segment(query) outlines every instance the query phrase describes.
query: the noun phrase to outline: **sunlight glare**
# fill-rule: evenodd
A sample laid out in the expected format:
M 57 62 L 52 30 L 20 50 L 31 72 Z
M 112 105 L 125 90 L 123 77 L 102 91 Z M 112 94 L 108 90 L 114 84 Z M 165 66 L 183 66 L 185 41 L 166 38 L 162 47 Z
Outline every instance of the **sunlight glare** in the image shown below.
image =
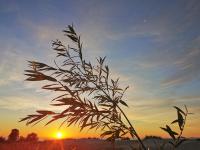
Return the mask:
M 57 139 L 61 139 L 63 136 L 62 132 L 57 132 L 56 135 Z

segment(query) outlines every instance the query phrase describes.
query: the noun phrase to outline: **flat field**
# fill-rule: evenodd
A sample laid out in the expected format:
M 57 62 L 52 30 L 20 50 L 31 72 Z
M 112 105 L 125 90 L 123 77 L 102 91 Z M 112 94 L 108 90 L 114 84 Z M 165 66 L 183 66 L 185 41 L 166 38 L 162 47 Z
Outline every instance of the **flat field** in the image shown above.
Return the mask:
M 0 150 L 111 150 L 113 149 L 112 144 L 111 142 L 103 141 L 105 140 L 87 139 L 80 139 L 78 140 L 67 140 L 53 141 L 33 142 L 19 142 L 7 143 L 9 142 L 4 143 L 0 143 Z M 115 150 L 139 150 L 139 146 L 137 142 L 135 141 L 117 141 L 115 144 Z M 181 145 L 177 150 L 200 150 L 200 141 L 198 140 L 189 140 Z M 166 140 L 147 140 L 146 142 L 145 140 L 145 144 L 149 149 L 150 150 L 160 150 L 160 146 L 161 146 L 163 142 L 166 142 Z M 164 150 L 168 150 L 172 149 L 169 144 L 166 144 Z

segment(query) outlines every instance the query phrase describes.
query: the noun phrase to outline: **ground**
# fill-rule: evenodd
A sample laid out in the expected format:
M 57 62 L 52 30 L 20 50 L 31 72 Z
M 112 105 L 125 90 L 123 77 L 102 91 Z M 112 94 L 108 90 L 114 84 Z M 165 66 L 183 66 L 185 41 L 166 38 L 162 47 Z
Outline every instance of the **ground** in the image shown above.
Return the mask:
M 53 141 L 33 142 L 27 142 L 1 143 L 0 146 L 0 150 L 112 150 L 112 144 L 113 143 L 102 140 L 94 139 L 83 139 L 79 140 L 65 140 Z M 139 146 L 137 142 L 135 141 L 117 141 L 115 145 L 115 150 L 134 150 L 139 150 Z M 186 142 L 177 149 L 178 150 L 196 150 L 200 149 L 200 140 L 193 139 Z M 150 150 L 159 150 L 159 146 L 165 141 L 163 140 L 147 140 L 146 142 L 145 140 L 145 145 L 149 147 Z M 166 144 L 165 149 L 165 150 L 169 150 L 171 149 L 168 144 L 167 146 Z M 131 149 L 130 144 L 133 148 Z

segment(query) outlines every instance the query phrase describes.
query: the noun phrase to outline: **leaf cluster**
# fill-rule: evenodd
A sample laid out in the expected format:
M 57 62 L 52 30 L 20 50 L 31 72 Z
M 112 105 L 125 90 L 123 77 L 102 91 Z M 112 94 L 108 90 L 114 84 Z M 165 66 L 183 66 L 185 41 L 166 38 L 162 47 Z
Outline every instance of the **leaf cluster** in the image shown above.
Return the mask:
M 89 129 L 100 129 L 104 132 L 100 135 L 103 137 L 107 137 L 108 140 L 113 140 L 117 138 L 121 138 L 131 132 L 129 126 L 124 123 L 122 117 L 123 113 L 120 107 L 122 105 L 128 107 L 127 103 L 123 99 L 124 94 L 128 87 L 122 89 L 119 85 L 119 79 L 111 79 L 109 67 L 105 63 L 106 56 L 97 58 L 97 64 L 93 65 L 88 61 L 83 58 L 82 49 L 82 44 L 80 36 L 75 31 L 73 25 L 70 25 L 63 31 L 65 36 L 73 42 L 73 46 L 68 45 L 66 46 L 59 40 L 52 41 L 52 47 L 56 54 L 53 67 L 41 62 L 33 61 L 28 61 L 30 69 L 25 70 L 25 74 L 28 78 L 25 80 L 30 81 L 48 81 L 49 84 L 44 85 L 42 89 L 53 91 L 61 94 L 52 100 L 51 105 L 64 108 L 61 112 L 55 112 L 47 110 L 38 110 L 36 114 L 32 114 L 20 120 L 20 122 L 25 120 L 27 125 L 32 124 L 36 124 L 45 118 L 50 116 L 50 120 L 45 124 L 47 125 L 60 119 L 64 119 L 60 126 L 66 125 L 69 126 L 77 124 L 81 130 L 87 127 Z
M 184 136 L 183 138 L 182 135 L 186 122 L 187 116 L 188 114 L 192 114 L 193 113 L 189 113 L 187 108 L 185 104 L 184 107 L 185 105 L 185 111 L 184 111 L 178 107 L 176 106 L 173 107 L 176 109 L 177 113 L 177 119 L 176 119 L 170 123 L 173 124 L 177 124 L 179 128 L 179 133 L 177 133 L 177 131 L 172 130 L 170 126 L 168 125 L 167 124 L 165 128 L 163 127 L 160 128 L 165 131 L 165 132 L 169 134 L 172 140 L 173 141 L 169 141 L 170 144 L 175 148 L 176 148 L 182 144 L 183 142 L 187 140 Z

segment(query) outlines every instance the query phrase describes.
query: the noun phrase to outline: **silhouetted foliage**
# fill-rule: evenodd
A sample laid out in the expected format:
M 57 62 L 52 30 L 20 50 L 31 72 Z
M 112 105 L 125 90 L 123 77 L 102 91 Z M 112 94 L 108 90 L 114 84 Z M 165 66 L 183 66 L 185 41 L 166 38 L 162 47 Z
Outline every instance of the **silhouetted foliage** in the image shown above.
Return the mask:
M 176 106 L 173 107 L 176 109 L 177 113 L 177 119 L 171 122 L 171 124 L 175 124 L 176 123 L 178 125 L 179 129 L 179 134 L 178 131 L 176 131 L 172 130 L 170 126 L 166 125 L 166 128 L 161 127 L 161 129 L 168 133 L 170 136 L 172 140 L 173 141 L 169 141 L 170 144 L 175 148 L 179 147 L 181 144 L 187 140 L 185 137 L 182 137 L 183 132 L 186 122 L 186 121 L 188 114 L 192 114 L 193 113 L 189 113 L 187 108 L 185 104 L 185 111 L 184 111 L 178 107 Z
M 28 134 L 25 140 L 28 141 L 33 142 L 37 142 L 39 138 L 38 137 L 36 133 L 31 133 L 29 134 Z
M 19 140 L 21 142 L 26 140 L 26 138 L 22 136 L 21 136 L 20 135 Z
M 164 148 L 166 144 L 166 140 L 159 136 L 155 136 L 151 135 L 149 136 L 145 136 L 143 140 L 145 142 L 150 143 L 152 143 L 148 145 L 147 143 L 146 145 L 148 148 L 149 150 L 153 149 L 152 150 L 156 149 L 154 150 L 164 150 Z
M 63 110 L 59 112 L 55 112 L 47 110 L 37 110 L 35 114 L 28 115 L 27 117 L 21 119 L 20 121 L 26 121 L 26 125 L 32 124 L 36 124 L 47 117 L 51 119 L 45 124 L 47 125 L 60 119 L 64 120 L 60 126 L 65 124 L 69 126 L 77 124 L 82 131 L 84 128 L 95 129 L 100 129 L 102 132 L 101 137 L 106 137 L 106 139 L 114 142 L 117 139 L 122 139 L 129 134 L 132 138 L 136 137 L 140 144 L 142 149 L 146 150 L 145 146 L 124 112 L 121 107 L 128 107 L 128 105 L 124 99 L 124 94 L 128 88 L 121 88 L 119 85 L 119 79 L 112 79 L 110 76 L 110 69 L 105 63 L 106 56 L 97 58 L 97 64 L 93 65 L 90 61 L 85 60 L 82 53 L 83 48 L 80 36 L 75 31 L 73 26 L 70 25 L 63 31 L 65 36 L 71 40 L 74 46 L 67 45 L 66 47 L 59 39 L 52 42 L 53 49 L 56 53 L 56 57 L 54 60 L 54 65 L 53 67 L 44 63 L 33 61 L 28 61 L 30 69 L 25 70 L 25 75 L 28 76 L 27 81 L 48 81 L 48 84 L 44 85 L 42 89 L 53 91 L 61 94 L 52 100 L 51 105 L 63 108 Z M 178 119 L 171 123 L 178 123 L 181 132 L 179 135 L 167 125 L 166 128 L 161 128 L 171 136 L 174 141 L 173 145 L 177 146 L 184 141 L 181 137 L 188 111 L 184 112 L 177 107 Z
M 3 143 L 7 140 L 5 138 L 1 136 L 0 139 L 0 143 Z
M 143 140 L 154 139 L 162 140 L 162 137 L 158 136 L 145 136 Z
M 60 112 L 55 112 L 47 110 L 38 110 L 36 114 L 29 115 L 19 121 L 27 121 L 26 125 L 32 124 L 36 124 L 46 117 L 50 116 L 52 118 L 45 124 L 47 125 L 50 123 L 59 119 L 65 119 L 61 125 L 66 124 L 69 126 L 77 123 L 81 130 L 85 128 L 94 129 L 100 129 L 104 132 L 100 135 L 112 141 L 119 138 L 123 138 L 126 134 L 130 134 L 132 138 L 136 137 L 139 141 L 143 149 L 146 149 L 138 135 L 127 117 L 121 107 L 122 106 L 128 107 L 128 105 L 123 98 L 124 94 L 128 87 L 124 88 L 124 89 L 119 86 L 119 78 L 115 80 L 110 77 L 110 69 L 105 63 L 105 57 L 101 57 L 97 58 L 97 65 L 92 65 L 91 62 L 85 60 L 82 53 L 82 43 L 79 35 L 75 31 L 73 26 L 69 25 L 66 30 L 63 30 L 65 36 L 69 38 L 73 43 L 74 46 L 65 46 L 59 39 L 52 42 L 53 49 L 56 53 L 56 57 L 54 61 L 55 66 L 53 67 L 43 63 L 35 61 L 28 61 L 30 69 L 25 71 L 25 75 L 28 76 L 27 81 L 47 81 L 50 83 L 43 86 L 42 89 L 60 92 L 65 92 L 53 99 L 51 105 L 64 107 L 65 109 Z
M 20 140 L 19 139 L 19 130 L 17 129 L 12 129 L 11 132 L 8 137 L 8 141 L 13 142 Z

